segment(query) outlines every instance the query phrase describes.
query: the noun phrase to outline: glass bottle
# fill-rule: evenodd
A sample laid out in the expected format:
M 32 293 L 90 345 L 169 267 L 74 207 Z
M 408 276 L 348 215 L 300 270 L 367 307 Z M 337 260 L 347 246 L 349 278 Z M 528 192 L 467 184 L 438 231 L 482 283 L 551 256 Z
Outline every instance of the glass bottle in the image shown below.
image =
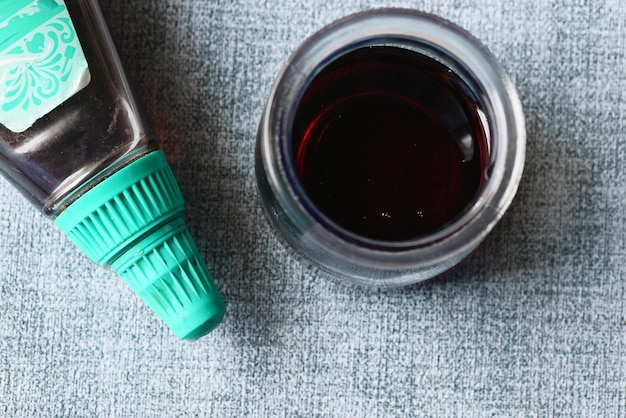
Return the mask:
M 122 65 L 96 0 L 7 0 L 0 7 L 0 172 L 26 197 L 61 228 L 78 247 L 97 263 L 113 267 L 180 339 L 197 339 L 219 324 L 225 312 L 225 306 L 183 220 L 184 202 L 179 188 L 163 152 L 159 150 L 157 141 Z

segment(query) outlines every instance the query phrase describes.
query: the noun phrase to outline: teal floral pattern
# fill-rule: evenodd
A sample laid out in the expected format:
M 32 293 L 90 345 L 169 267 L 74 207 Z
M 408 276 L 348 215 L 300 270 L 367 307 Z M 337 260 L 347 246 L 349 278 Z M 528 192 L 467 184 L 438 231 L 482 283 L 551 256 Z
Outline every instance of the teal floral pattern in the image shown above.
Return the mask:
M 89 81 L 89 73 L 86 61 L 71 20 L 64 4 L 52 0 L 24 1 L 24 7 L 10 16 L 0 16 L 0 40 L 0 44 L 4 49 L 0 51 L 0 122 L 15 132 L 20 132 L 31 126 L 35 121 L 55 108 L 85 86 Z

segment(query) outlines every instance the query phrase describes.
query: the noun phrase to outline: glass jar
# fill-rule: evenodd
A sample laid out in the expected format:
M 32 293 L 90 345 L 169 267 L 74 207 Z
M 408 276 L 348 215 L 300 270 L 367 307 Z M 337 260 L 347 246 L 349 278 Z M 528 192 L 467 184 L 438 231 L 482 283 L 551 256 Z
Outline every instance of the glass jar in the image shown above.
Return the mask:
M 407 285 L 431 278 L 453 267 L 479 245 L 500 219 L 514 198 L 522 174 L 525 155 L 525 128 L 522 107 L 512 82 L 490 52 L 476 38 L 454 24 L 434 15 L 412 10 L 398 9 L 377 9 L 354 14 L 333 23 L 306 40 L 289 59 L 271 90 L 258 130 L 255 164 L 259 195 L 266 214 L 284 242 L 303 258 L 337 278 L 350 282 L 381 287 Z M 393 240 L 374 238 L 349 230 L 323 212 L 303 186 L 295 161 L 294 123 L 299 106 L 312 83 L 331 64 L 357 50 L 375 49 L 381 47 L 392 47 L 411 51 L 442 65 L 462 80 L 464 87 L 477 102 L 477 111 L 485 133 L 486 143 L 480 185 L 469 204 L 452 220 L 427 233 L 405 239 Z

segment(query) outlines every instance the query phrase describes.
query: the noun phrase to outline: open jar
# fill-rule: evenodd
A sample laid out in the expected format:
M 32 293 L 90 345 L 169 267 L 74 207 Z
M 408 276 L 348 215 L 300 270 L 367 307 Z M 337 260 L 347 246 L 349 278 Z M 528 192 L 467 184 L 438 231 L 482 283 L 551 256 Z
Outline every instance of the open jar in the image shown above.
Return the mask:
M 412 284 L 435 276 L 457 264 L 481 243 L 506 211 L 516 193 L 522 173 L 525 153 L 525 129 L 522 108 L 514 86 L 493 55 L 473 36 L 450 22 L 433 15 L 406 9 L 380 9 L 362 12 L 337 21 L 310 37 L 289 59 L 271 91 L 259 127 L 256 152 L 256 175 L 261 201 L 267 216 L 285 242 L 304 258 L 320 268 L 350 282 L 382 287 Z

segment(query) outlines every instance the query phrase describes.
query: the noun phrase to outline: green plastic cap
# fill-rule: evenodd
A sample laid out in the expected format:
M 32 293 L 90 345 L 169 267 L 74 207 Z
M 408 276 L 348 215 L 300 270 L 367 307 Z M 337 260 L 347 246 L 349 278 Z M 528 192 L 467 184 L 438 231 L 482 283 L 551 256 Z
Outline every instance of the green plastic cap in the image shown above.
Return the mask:
M 220 323 L 225 313 L 225 305 L 199 252 L 188 231 L 183 218 L 184 202 L 178 185 L 163 152 L 156 151 L 146 155 L 126 166 L 91 189 L 73 203 L 58 216 L 55 222 L 82 251 L 99 264 L 111 266 L 180 339 L 195 340 L 208 333 Z

